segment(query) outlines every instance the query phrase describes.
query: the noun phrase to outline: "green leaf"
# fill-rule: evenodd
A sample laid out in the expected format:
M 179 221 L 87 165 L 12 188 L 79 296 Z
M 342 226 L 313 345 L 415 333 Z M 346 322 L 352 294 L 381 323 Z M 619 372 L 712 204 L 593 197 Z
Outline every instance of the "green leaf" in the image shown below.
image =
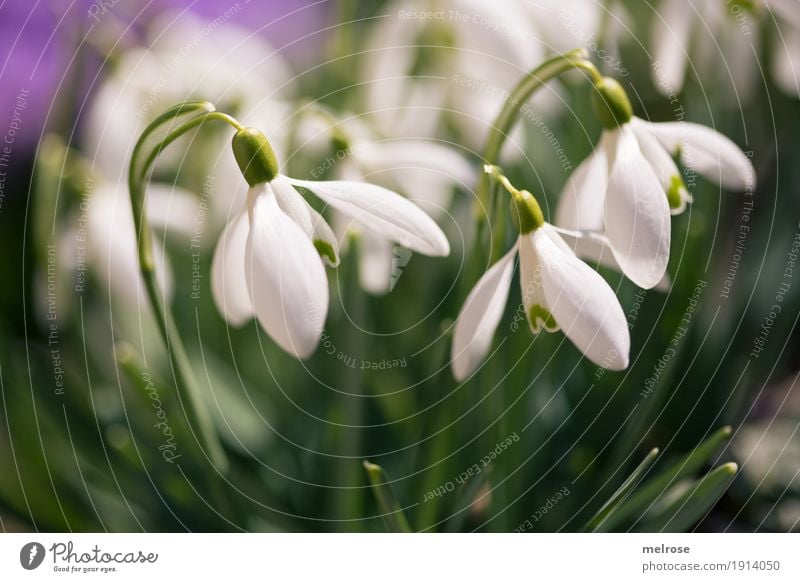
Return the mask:
M 597 528 L 597 531 L 611 531 L 619 524 L 632 517 L 641 515 L 659 497 L 677 481 L 698 471 L 707 463 L 722 443 L 729 439 L 732 431 L 730 426 L 726 426 L 717 431 L 688 454 L 673 463 L 661 473 L 645 484 L 625 502 Z
M 391 532 L 412 533 L 412 530 L 399 502 L 395 496 L 389 483 L 385 472 L 380 466 L 365 460 L 363 464 L 368 476 L 372 489 L 388 530 Z
M 718 467 L 699 480 L 688 490 L 643 524 L 642 529 L 646 531 L 673 532 L 685 532 L 704 515 L 717 501 L 728 487 L 735 476 L 738 469 L 737 463 L 727 463 Z
M 603 524 L 625 500 L 636 486 L 656 458 L 659 452 L 659 448 L 653 448 L 645 458 L 590 520 L 586 524 L 583 529 L 585 531 L 596 531 L 601 524 Z

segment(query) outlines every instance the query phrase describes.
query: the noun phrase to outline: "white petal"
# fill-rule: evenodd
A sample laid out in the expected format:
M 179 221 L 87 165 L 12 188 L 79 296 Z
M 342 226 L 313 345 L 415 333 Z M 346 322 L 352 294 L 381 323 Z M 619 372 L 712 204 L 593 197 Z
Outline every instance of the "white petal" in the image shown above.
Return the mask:
M 532 333 L 537 334 L 543 329 L 552 332 L 559 330 L 558 325 L 554 320 L 549 312 L 547 301 L 544 295 L 542 279 L 542 269 L 540 264 L 530 236 L 519 236 L 519 244 L 520 285 L 522 301 L 529 327 Z
M 219 312 L 229 324 L 237 327 L 242 325 L 255 315 L 248 289 L 245 273 L 245 259 L 246 245 L 249 229 L 249 220 L 246 212 L 242 211 L 225 227 L 218 241 L 212 261 L 211 271 L 212 285 L 212 296 Z
M 390 141 L 379 142 L 365 141 L 355 143 L 351 149 L 351 154 L 361 169 L 360 178 L 367 174 L 365 180 L 383 185 L 400 193 L 417 204 L 433 217 L 440 214 L 447 208 L 455 186 L 470 187 L 474 179 L 475 172 L 466 159 L 451 148 L 431 140 L 411 139 L 399 139 Z
M 376 143 L 354 144 L 353 151 L 360 163 L 371 171 L 396 169 L 399 173 L 410 170 L 425 170 L 448 177 L 454 183 L 467 183 L 471 182 L 475 173 L 473 169 L 463 156 L 456 152 L 453 148 L 431 140 L 415 139 L 400 139 Z
M 310 181 L 288 178 L 290 183 L 310 190 L 331 206 L 358 221 L 366 228 L 407 248 L 431 256 L 447 256 L 450 251 L 449 242 L 444 234 L 432 218 L 411 202 L 398 194 L 382 187 L 362 182 L 338 181 Z
M 376 295 L 383 295 L 388 293 L 392 287 L 393 269 L 396 258 L 393 251 L 394 245 L 389 241 L 370 232 L 363 232 L 359 239 L 359 281 L 362 288 L 369 293 Z M 407 249 L 401 249 L 406 253 L 412 253 Z
M 609 137 L 605 131 L 593 153 L 579 165 L 570 177 L 561 194 L 556 214 L 555 224 L 561 227 L 576 230 L 589 230 L 602 231 L 604 222 L 604 210 L 605 196 L 608 180 L 608 156 L 607 152 Z
M 622 370 L 628 366 L 630 346 L 629 332 L 625 316 L 613 291 L 600 275 L 570 252 L 563 251 L 542 228 L 531 234 L 532 243 L 541 265 L 543 290 L 550 312 L 565 334 L 587 358 L 598 365 L 611 370 Z
M 680 205 L 671 209 L 671 214 L 675 215 L 680 214 L 684 211 L 687 203 L 693 200 L 685 186 L 680 171 L 669 153 L 650 131 L 649 124 L 639 119 L 635 118 L 631 120 L 631 125 L 637 138 L 641 151 L 652 167 L 659 179 L 666 193 L 674 186 L 675 181 L 679 180 L 680 186 L 677 193 L 680 199 Z
M 703 125 L 686 122 L 667 122 L 663 123 L 647 123 L 648 127 L 660 142 L 671 152 L 679 152 L 684 165 L 727 189 L 738 190 L 752 189 L 755 185 L 755 173 L 750 161 L 737 145 L 728 138 L 716 131 Z
M 661 93 L 666 95 L 679 92 L 683 86 L 688 58 L 689 36 L 692 20 L 695 14 L 691 6 L 687 5 L 686 0 L 665 0 L 659 7 L 658 14 L 654 15 L 651 33 L 653 41 L 653 54 L 654 58 L 653 69 L 654 83 Z
M 800 2 L 797 0 L 764 0 L 770 10 L 777 15 L 784 19 L 796 29 L 800 29 Z
M 287 215 L 281 210 L 270 188 L 266 186 L 253 200 L 250 219 L 251 225 L 246 247 L 245 266 L 247 285 L 257 318 L 262 326 L 282 349 L 300 358 L 311 356 L 319 341 L 327 313 L 329 297 L 325 269 L 314 247 L 302 229 Z
M 491 347 L 492 340 L 506 305 L 513 271 L 513 260 L 517 250 L 516 246 L 512 249 L 486 272 L 471 291 L 462 307 L 455 325 L 451 354 L 452 369 L 456 380 L 463 381 L 480 365 Z
M 94 265 L 101 278 L 108 286 L 113 298 L 121 298 L 130 306 L 136 308 L 147 301 L 143 280 L 140 273 L 136 231 L 134 226 L 133 215 L 125 184 L 102 184 L 91 196 L 87 216 L 87 257 Z M 152 239 L 153 257 L 155 264 L 156 278 L 162 292 L 168 301 L 173 297 L 173 278 L 169 264 L 165 259 L 164 245 L 160 239 L 153 234 Z
M 275 194 L 278 203 L 281 209 L 300 226 L 312 242 L 325 263 L 332 267 L 337 267 L 340 261 L 339 256 L 338 241 L 332 229 L 321 215 L 309 205 L 299 192 L 292 186 L 284 176 L 279 176 L 270 184 Z
M 796 29 L 783 25 L 778 28 L 782 34 L 774 39 L 774 48 L 772 69 L 775 80 L 782 90 L 791 95 L 800 95 L 800 29 Z M 796 10 L 800 18 L 800 5 Z
M 614 134 L 617 141 L 606 201 L 606 235 L 611 245 L 614 256 L 626 276 L 642 288 L 652 288 L 664 277 L 668 261 L 671 235 L 670 210 L 665 193 L 652 168 L 642 154 L 634 134 L 629 126 L 623 126 Z
M 599 233 L 584 231 L 572 231 L 553 227 L 562 241 L 581 259 L 597 266 L 602 266 L 622 274 L 622 269 L 616 260 L 607 237 Z M 662 279 L 653 289 L 662 292 L 668 292 L 671 286 L 671 280 L 667 272 Z

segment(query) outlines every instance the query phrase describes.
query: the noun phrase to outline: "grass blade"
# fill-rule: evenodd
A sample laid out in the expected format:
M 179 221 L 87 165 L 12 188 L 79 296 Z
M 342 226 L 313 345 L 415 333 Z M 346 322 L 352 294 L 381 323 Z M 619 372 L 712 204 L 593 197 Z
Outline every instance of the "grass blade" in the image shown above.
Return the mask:
M 660 474 L 645 484 L 624 503 L 598 527 L 597 531 L 609 531 L 619 524 L 632 517 L 640 515 L 660 496 L 673 484 L 682 478 L 693 474 L 707 464 L 722 443 L 729 439 L 732 432 L 730 425 L 718 430 L 689 453 L 672 464 Z
M 736 474 L 738 467 L 736 463 L 727 463 L 718 467 L 699 480 L 687 491 L 667 506 L 656 515 L 646 521 L 642 528 L 646 531 L 671 532 L 685 532 L 704 515 L 718 500 L 729 486 Z
M 395 496 L 389 483 L 385 472 L 380 466 L 365 460 L 363 464 L 368 476 L 372 489 L 388 530 L 391 532 L 412 533 L 412 530 L 399 502 Z
M 608 500 L 586 524 L 582 531 L 594 531 L 605 522 L 628 496 L 632 491 L 655 460 L 659 452 L 659 448 L 653 448 L 639 465 L 634 470 L 629 476 L 611 496 Z

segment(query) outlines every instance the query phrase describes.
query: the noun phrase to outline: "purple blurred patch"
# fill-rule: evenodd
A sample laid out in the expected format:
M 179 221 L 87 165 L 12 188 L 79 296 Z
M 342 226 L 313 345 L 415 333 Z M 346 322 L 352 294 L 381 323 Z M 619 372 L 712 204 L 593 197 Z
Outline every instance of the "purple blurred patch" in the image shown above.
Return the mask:
M 7 2 L 0 4 L 0 141 L 13 121 L 16 126 L 13 145 L 28 153 L 39 140 L 46 121 L 50 129 L 66 115 L 69 125 L 76 122 L 75 110 L 84 99 L 104 60 L 104 55 L 97 53 L 98 47 L 116 44 L 118 48 L 140 42 L 142 29 L 163 10 L 189 10 L 210 22 L 226 13 L 225 21 L 256 31 L 270 41 L 290 61 L 299 64 L 316 54 L 325 41 L 324 35 L 318 32 L 325 24 L 328 1 L 295 0 L 291 2 L 275 0 L 225 0 L 152 0 L 146 4 L 129 0 L 36 0 L 32 2 Z M 73 60 L 75 49 L 83 38 L 91 38 L 89 54 Z M 78 87 L 73 88 L 76 78 Z

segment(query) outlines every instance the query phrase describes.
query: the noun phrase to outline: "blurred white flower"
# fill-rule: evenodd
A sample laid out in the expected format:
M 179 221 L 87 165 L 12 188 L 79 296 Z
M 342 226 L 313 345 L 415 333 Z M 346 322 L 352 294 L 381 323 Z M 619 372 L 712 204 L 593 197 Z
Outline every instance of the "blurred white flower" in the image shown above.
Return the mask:
M 474 171 L 465 158 L 448 145 L 431 140 L 406 138 L 380 140 L 363 125 L 350 122 L 347 129 L 348 145 L 334 172 L 338 179 L 368 181 L 404 195 L 436 219 L 445 212 L 455 188 L 468 186 L 474 178 Z M 340 234 L 355 229 L 360 236 L 359 257 L 360 266 L 359 275 L 362 288 L 373 294 L 385 294 L 390 291 L 399 274 L 399 270 L 406 265 L 411 256 L 397 251 L 394 245 L 384 237 L 354 225 L 348 216 L 335 212 L 332 222 Z
M 685 166 L 724 187 L 734 189 L 753 188 L 754 172 L 749 160 L 733 142 L 712 129 L 693 123 L 652 123 L 633 117 L 628 111 L 617 127 L 604 130 L 596 149 L 573 173 L 563 191 L 558 206 L 555 223 L 560 227 L 570 230 L 603 233 L 613 256 L 610 266 L 617 265 L 626 276 L 642 288 L 651 288 L 664 281 L 669 255 L 671 233 L 670 212 L 681 213 L 691 199 L 672 156 L 679 153 Z M 587 254 L 581 256 L 598 260 L 594 255 L 599 249 L 596 241 L 584 243 Z
M 583 354 L 597 365 L 613 370 L 624 370 L 628 364 L 630 345 L 629 331 L 623 311 L 612 289 L 600 275 L 578 258 L 565 242 L 556 228 L 547 223 L 531 232 L 520 235 L 515 246 L 486 272 L 469 294 L 456 321 L 451 356 L 453 375 L 459 381 L 464 381 L 481 364 L 490 349 L 493 337 L 506 306 L 513 270 L 515 255 L 519 254 L 521 292 L 524 309 L 531 331 L 535 334 L 544 329 L 551 332 L 561 329 Z
M 137 239 L 127 184 L 117 183 L 104 183 L 97 187 L 90 198 L 86 220 L 86 260 L 93 271 L 106 286 L 112 299 L 120 299 L 127 307 L 135 308 L 147 302 L 139 267 Z M 194 219 L 197 211 L 197 199 L 192 193 L 167 185 L 150 184 L 147 189 L 145 206 L 153 237 L 156 278 L 167 302 L 171 299 L 173 291 L 172 272 L 165 258 L 164 241 L 167 236 L 178 235 L 187 240 L 192 236 Z
M 408 200 L 382 187 L 361 182 L 298 180 L 278 175 L 271 181 L 251 186 L 245 207 L 230 223 L 221 236 L 212 263 L 212 291 L 216 306 L 230 324 L 240 326 L 254 315 L 263 327 L 282 349 L 299 358 L 311 356 L 319 341 L 327 313 L 329 297 L 323 261 L 332 266 L 339 264 L 337 240 L 329 226 L 294 187 L 299 186 L 312 192 L 333 208 L 359 222 L 362 227 L 412 250 L 433 256 L 446 256 L 449 252 L 449 244 L 444 234 L 430 217 Z
M 385 14 L 374 26 L 367 41 L 362 76 L 366 89 L 367 110 L 376 115 L 382 133 L 395 136 L 433 136 L 446 117 L 460 129 L 460 139 L 474 150 L 481 146 L 488 129 L 511 90 L 523 75 L 541 62 L 546 54 L 565 51 L 587 44 L 594 36 L 600 20 L 599 3 L 576 0 L 521 2 L 517 0 L 449 0 L 442 2 L 423 0 L 397 0 L 386 5 Z M 539 105 L 551 109 L 559 102 L 553 93 L 541 92 L 535 99 Z
M 798 83 L 800 44 L 800 2 L 796 0 L 752 0 L 748 2 L 735 2 L 724 0 L 662 0 L 653 19 L 651 37 L 653 45 L 654 81 L 659 90 L 666 95 L 682 90 L 689 65 L 702 79 L 719 72 L 730 81 L 735 91 L 725 93 L 738 100 L 746 101 L 760 81 L 758 58 L 761 42 L 760 26 L 765 12 L 775 16 L 775 22 L 784 40 L 774 43 L 773 73 L 776 81 L 782 89 L 791 94 L 800 94 Z
M 189 13 L 163 15 L 152 23 L 141 48 L 132 49 L 121 54 L 100 86 L 91 104 L 88 122 L 87 140 L 84 149 L 95 170 L 99 170 L 107 180 L 125 181 L 128 160 L 138 137 L 146 126 L 161 112 L 174 104 L 191 99 L 203 99 L 213 102 L 220 108 L 236 112 L 243 119 L 253 112 L 272 110 L 280 106 L 272 103 L 291 96 L 288 86 L 293 74 L 278 52 L 257 35 L 226 21 L 214 21 L 213 26 Z M 176 166 L 184 161 L 182 152 L 166 150 L 161 161 L 172 160 Z M 273 136 L 278 129 L 270 127 Z

